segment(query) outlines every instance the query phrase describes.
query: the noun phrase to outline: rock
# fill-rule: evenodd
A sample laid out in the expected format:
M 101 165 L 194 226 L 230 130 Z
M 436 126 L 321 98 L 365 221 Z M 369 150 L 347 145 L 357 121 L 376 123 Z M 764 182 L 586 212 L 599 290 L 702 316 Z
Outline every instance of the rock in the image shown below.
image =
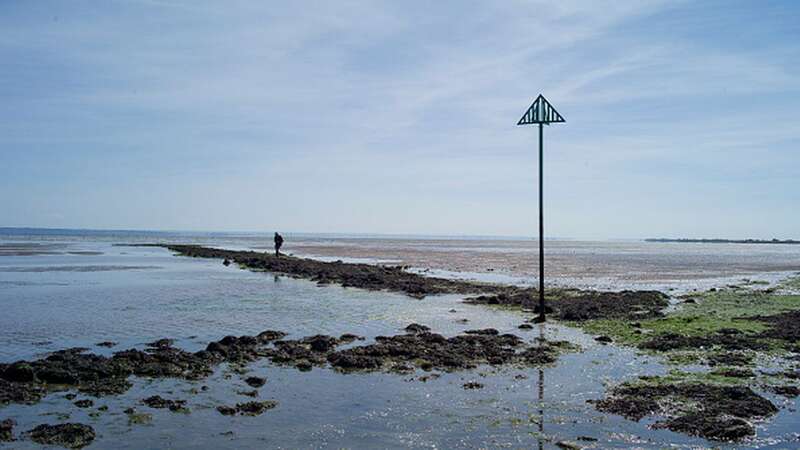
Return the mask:
M 275 408 L 278 404 L 278 402 L 273 400 L 268 400 L 259 402 L 257 401 L 237 404 L 236 408 L 239 413 L 243 415 L 259 415 L 267 410 Z
M 533 365 L 544 365 L 554 363 L 557 359 L 559 351 L 548 344 L 530 347 L 520 353 L 521 358 L 527 363 Z
M 93 401 L 89 399 L 85 399 L 74 402 L 74 405 L 80 408 L 87 408 L 93 406 Z
M 134 424 L 138 425 L 147 424 L 152 421 L 152 415 L 148 413 L 140 413 L 135 412 L 128 414 L 128 421 L 129 425 L 134 425 Z
M 265 343 L 281 339 L 286 336 L 286 333 L 279 331 L 271 330 L 267 330 L 262 332 L 257 335 L 257 339 L 261 342 Z
M 110 395 L 117 395 L 126 392 L 132 385 L 132 383 L 122 378 L 109 378 L 109 379 L 97 381 L 87 381 L 79 385 L 79 391 L 82 393 L 98 397 Z
M 657 291 L 626 291 L 616 292 L 578 291 L 566 296 L 552 299 L 545 308 L 545 313 L 554 315 L 561 320 L 579 322 L 596 319 L 632 319 L 651 318 L 663 316 L 662 310 L 669 305 L 669 298 L 664 294 Z M 465 299 L 465 303 L 482 304 L 494 304 L 521 307 L 531 304 L 532 299 L 539 296 L 537 290 L 533 288 L 506 288 L 505 291 L 490 295 L 482 295 Z M 538 305 L 534 305 L 533 311 L 538 313 Z
M 274 337 L 264 333 L 262 337 L 255 336 L 227 336 L 219 341 L 210 343 L 205 350 L 208 355 L 196 355 L 218 361 L 220 360 L 232 363 L 247 363 L 256 360 L 259 356 L 259 349 L 261 345 L 267 342 L 269 338 Z
M 607 344 L 612 342 L 612 340 L 609 336 L 603 335 L 595 337 L 595 341 L 596 341 L 603 344 Z
M 789 379 L 794 380 L 800 380 L 800 369 L 795 369 L 791 370 L 791 369 L 779 373 L 778 376 Z
M 789 385 L 780 385 L 776 386 L 768 386 L 767 389 L 779 395 L 789 398 L 795 398 L 800 396 L 800 390 L 797 386 Z
M 471 381 L 471 382 L 464 383 L 462 386 L 465 390 L 474 389 L 481 389 L 485 386 L 484 385 L 478 382 Z
M 236 415 L 236 414 L 253 416 L 262 414 L 264 412 L 277 406 L 279 402 L 272 400 L 268 400 L 264 401 L 255 401 L 237 404 L 235 407 L 222 405 L 217 407 L 218 412 L 224 415 Z
M 39 401 L 47 392 L 43 386 L 36 385 L 29 383 L 15 383 L 0 379 L 0 405 L 11 403 L 19 403 L 32 404 Z
M 258 390 L 253 390 L 249 391 L 237 391 L 237 394 L 245 396 L 253 397 L 257 397 L 258 395 Z
M 678 432 L 704 437 L 711 440 L 736 442 L 755 435 L 755 427 L 748 421 L 738 417 L 710 417 L 699 413 L 695 413 L 673 418 L 654 424 L 652 428 L 666 428 Z
M 438 379 L 441 375 L 437 373 L 433 373 L 425 375 L 419 377 L 418 380 L 422 382 L 426 382 L 432 380 Z
M 754 378 L 755 374 L 752 370 L 744 368 L 745 369 L 735 368 L 723 368 L 712 371 L 711 374 L 725 377 L 736 378 Z
M 527 323 L 524 323 L 518 326 L 518 328 L 522 330 L 529 330 L 533 329 L 533 326 Z
M 257 388 L 259 388 L 265 385 L 266 381 L 266 379 L 260 377 L 252 376 L 245 379 L 245 383 L 246 383 L 252 387 Z
M 25 383 L 34 381 L 35 375 L 33 367 L 28 363 L 24 361 L 18 361 L 7 366 L 1 375 L 2 378 L 8 381 Z
M 381 368 L 383 365 L 383 360 L 380 356 L 367 354 L 360 350 L 350 352 L 347 351 L 334 353 L 328 356 L 328 360 L 332 366 L 344 370 L 373 370 Z
M 80 379 L 77 373 L 71 371 L 65 368 L 53 367 L 43 367 L 37 371 L 36 375 L 39 380 L 46 383 L 53 384 L 75 385 L 79 383 Z
M 429 371 L 434 369 L 449 370 L 474 368 L 479 364 L 486 363 L 494 365 L 521 363 L 536 365 L 554 362 L 563 347 L 556 343 L 544 341 L 538 345 L 522 351 L 516 349 L 524 343 L 519 337 L 511 334 L 499 335 L 496 329 L 487 329 L 448 338 L 436 333 L 424 332 L 393 336 L 377 336 L 374 344 L 355 347 L 332 352 L 327 355 L 328 362 L 337 369 L 348 370 L 377 370 L 386 367 L 391 368 L 400 365 L 415 365 L 423 370 Z
M 224 406 L 219 406 L 216 408 L 219 413 L 223 415 L 234 415 L 238 412 L 237 411 L 235 407 L 226 406 L 222 405 Z
M 163 338 L 146 344 L 149 347 L 158 348 L 162 349 L 172 347 L 173 343 L 174 345 L 174 339 Z
M 396 364 L 391 367 L 390 371 L 397 373 L 406 374 L 414 371 L 414 368 L 408 365 L 404 364 Z
M 346 333 L 347 334 L 342 334 L 339 338 L 339 342 L 342 343 L 349 343 L 358 340 L 362 341 L 366 338 L 354 334 Z
M 638 344 L 639 348 L 647 350 L 665 351 L 683 349 L 705 349 L 718 346 L 726 350 L 768 350 L 768 345 L 756 335 L 748 333 L 747 334 L 736 331 L 735 333 L 719 330 L 714 333 L 710 333 L 700 336 L 691 335 L 693 336 L 670 332 L 660 333 Z
M 9 442 L 14 440 L 13 435 L 13 429 L 16 423 L 13 419 L 6 419 L 1 421 L 0 422 L 0 442 Z
M 223 262 L 223 265 L 227 267 L 228 266 L 231 264 L 230 260 L 226 258 L 225 258 Z
M 176 412 L 188 412 L 188 410 L 185 406 L 186 400 L 173 400 L 165 399 L 157 395 L 142 400 L 142 403 L 152 408 L 159 409 L 163 409 L 167 408 L 171 411 Z
M 42 359 L 0 365 L 0 403 L 36 403 L 53 388 L 52 384 L 96 397 L 121 394 L 131 388 L 130 376 L 200 380 L 212 374 L 216 366 L 226 363 L 232 368 L 242 367 L 261 358 L 269 358 L 273 363 L 290 365 L 302 370 L 329 365 L 341 371 L 361 370 L 412 371 L 417 367 L 427 371 L 469 369 L 481 364 L 503 365 L 520 363 L 530 365 L 546 364 L 555 360 L 561 347 L 552 342 L 544 342 L 533 348 L 521 348 L 523 340 L 511 334 L 499 334 L 496 329 L 473 330 L 469 333 L 448 338 L 429 331 L 423 325 L 411 324 L 408 333 L 392 336 L 376 336 L 375 343 L 336 350 L 345 341 L 363 339 L 350 333 L 337 337 L 317 335 L 295 340 L 283 340 L 284 332 L 268 330 L 256 336 L 228 336 L 207 345 L 206 349 L 192 353 L 172 346 L 172 339 L 163 339 L 153 342 L 144 350 L 130 349 L 115 352 L 111 357 L 88 353 L 83 349 L 68 349 L 55 352 Z M 186 412 L 184 400 L 174 401 L 154 396 L 144 400 L 148 406 Z M 28 382 L 9 381 L 5 378 L 32 380 Z M 70 393 L 64 397 L 73 401 L 75 394 Z M 260 382 L 251 386 L 260 387 Z
M 96 346 L 109 348 L 113 347 L 117 345 L 117 343 L 112 341 L 105 341 L 95 344 Z
M 794 348 L 798 348 L 796 345 L 800 340 L 800 310 L 793 310 L 769 316 L 761 316 L 752 318 L 769 325 L 769 328 L 759 333 L 758 336 L 764 338 L 781 340 L 787 343 L 795 344 Z
M 486 329 L 467 330 L 463 333 L 469 334 L 480 335 L 497 335 L 499 334 L 498 330 L 492 328 L 488 328 Z
M 665 415 L 670 418 L 654 423 L 653 428 L 662 428 L 715 440 L 730 441 L 737 441 L 755 434 L 755 429 L 749 420 L 765 418 L 774 415 L 779 411 L 774 404 L 745 386 L 725 386 L 695 382 L 672 383 L 661 380 L 657 377 L 640 378 L 638 383 L 625 383 L 612 389 L 608 397 L 598 401 L 592 401 L 599 410 L 621 415 L 632 420 L 639 420 L 648 415 Z
M 331 350 L 339 344 L 338 340 L 330 336 L 320 335 L 313 336 L 304 338 L 301 342 L 309 345 L 312 351 L 321 353 Z
M 261 252 L 224 250 L 192 245 L 163 245 L 167 248 L 185 256 L 223 259 L 227 258 L 245 268 L 267 271 L 277 275 L 288 275 L 313 281 L 319 284 L 337 283 L 345 287 L 354 287 L 372 290 L 385 290 L 404 293 L 413 298 L 423 298 L 427 295 L 448 293 L 455 294 L 476 294 L 486 292 L 497 292 L 499 288 L 471 282 L 431 277 L 407 271 L 401 267 L 392 266 L 346 263 L 340 261 L 326 262 L 283 255 L 279 257 Z
M 579 444 L 574 442 L 563 440 L 562 441 L 558 441 L 555 445 L 559 448 L 567 450 L 581 450 L 583 447 Z
M 66 423 L 62 424 L 54 425 L 43 424 L 36 427 L 28 432 L 30 439 L 39 444 L 44 445 L 55 445 L 73 449 L 78 449 L 86 446 L 92 443 L 95 438 L 95 433 L 92 427 L 83 424 L 75 423 Z
M 430 331 L 430 328 L 426 326 L 414 323 L 412 323 L 405 328 L 405 331 L 409 333 L 421 333 Z

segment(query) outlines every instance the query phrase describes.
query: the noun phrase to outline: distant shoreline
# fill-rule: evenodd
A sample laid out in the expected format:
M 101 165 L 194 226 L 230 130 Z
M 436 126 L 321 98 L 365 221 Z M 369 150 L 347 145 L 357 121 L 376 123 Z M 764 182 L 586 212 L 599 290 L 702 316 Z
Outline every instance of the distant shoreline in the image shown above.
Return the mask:
M 658 238 L 649 238 L 644 240 L 647 242 L 674 243 L 723 243 L 746 244 L 800 244 L 800 241 L 794 240 L 782 240 L 774 239 L 770 240 L 750 239 L 737 240 L 727 239 L 680 239 Z

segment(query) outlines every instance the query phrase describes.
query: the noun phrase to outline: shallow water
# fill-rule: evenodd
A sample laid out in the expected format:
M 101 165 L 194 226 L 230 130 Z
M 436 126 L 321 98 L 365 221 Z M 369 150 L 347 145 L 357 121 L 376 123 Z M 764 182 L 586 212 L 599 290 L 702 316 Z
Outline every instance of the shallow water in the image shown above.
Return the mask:
M 666 369 L 656 361 L 626 349 L 600 345 L 576 330 L 550 324 L 542 331 L 549 339 L 568 339 L 581 345 L 585 351 L 564 355 L 554 367 L 493 369 L 486 366 L 469 372 L 442 373 L 440 378 L 420 382 L 421 371 L 413 375 L 381 374 L 341 374 L 324 368 L 305 373 L 260 361 L 249 366 L 252 372 L 268 379 L 258 398 L 279 400 L 279 407 L 257 417 L 227 417 L 216 412 L 216 406 L 252 400 L 235 392 L 249 389 L 238 375 L 222 367 L 210 379 L 199 382 L 168 380 L 135 380 L 135 387 L 123 395 L 95 399 L 95 408 L 79 409 L 57 392 L 36 405 L 10 405 L 0 409 L 0 418 L 13 417 L 18 423 L 17 434 L 41 423 L 75 421 L 93 425 L 99 436 L 90 448 L 343 448 L 415 448 L 536 447 L 553 448 L 555 442 L 589 436 L 601 440 L 594 445 L 604 448 L 648 448 L 710 446 L 709 442 L 666 431 L 648 429 L 646 420 L 638 423 L 595 411 L 586 401 L 603 397 L 606 384 L 639 375 L 664 373 Z M 368 337 L 398 333 L 413 321 L 449 336 L 470 328 L 492 327 L 533 340 L 541 330 L 523 331 L 516 328 L 525 319 L 518 313 L 461 303 L 458 296 L 431 297 L 420 301 L 401 295 L 341 288 L 223 266 L 220 261 L 175 257 L 162 248 L 112 247 L 113 239 L 82 238 L 78 240 L 62 239 L 59 253 L 0 257 L 0 362 L 32 358 L 63 347 L 84 346 L 97 353 L 109 353 L 164 337 L 176 338 L 176 345 L 194 351 L 228 334 L 254 334 L 266 329 L 286 330 L 293 337 L 351 332 Z M 778 415 L 759 429 L 758 446 L 781 448 L 797 446 L 795 403 L 768 396 L 783 407 Z M 141 399 L 154 394 L 188 400 L 190 415 L 138 406 Z M 150 425 L 130 424 L 122 411 L 131 405 L 154 416 Z M 484 389 L 464 390 L 461 385 L 470 380 L 485 384 Z M 110 350 L 93 345 L 106 339 L 120 344 Z M 29 440 L 6 445 L 15 448 L 36 448 Z M 109 411 L 89 416 L 99 405 L 109 405 Z M 204 384 L 211 389 L 192 393 Z M 74 267 L 103 269 L 61 270 Z
M 778 244 L 665 243 L 630 240 L 599 241 L 547 240 L 545 244 L 546 268 L 546 282 L 550 285 L 609 290 L 630 289 L 655 289 L 679 293 L 739 283 L 744 279 L 767 281 L 773 283 L 791 274 L 800 273 L 800 245 Z M 538 275 L 538 241 L 524 238 L 396 237 L 361 235 L 286 234 L 283 252 L 330 261 L 334 260 L 405 265 L 414 270 L 459 277 L 522 284 L 536 284 Z M 272 251 L 272 233 L 228 233 L 50 230 L 0 229 L 0 256 L 23 252 L 58 254 L 77 251 L 63 247 L 64 243 L 119 242 L 143 243 L 148 242 L 193 243 L 214 247 L 243 250 Z

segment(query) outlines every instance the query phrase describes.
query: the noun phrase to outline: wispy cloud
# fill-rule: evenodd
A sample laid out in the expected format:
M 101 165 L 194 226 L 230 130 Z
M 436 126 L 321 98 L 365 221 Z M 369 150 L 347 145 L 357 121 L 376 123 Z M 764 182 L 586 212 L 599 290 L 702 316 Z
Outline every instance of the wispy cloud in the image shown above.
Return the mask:
M 534 132 L 513 126 L 534 96 L 543 91 L 568 119 L 567 124 L 547 130 L 548 190 L 558 236 L 635 236 L 670 230 L 680 235 L 706 232 L 687 218 L 697 202 L 676 186 L 695 186 L 690 195 L 721 205 L 763 189 L 787 201 L 797 198 L 780 180 L 770 189 L 765 179 L 800 176 L 788 163 L 800 137 L 792 119 L 798 115 L 800 47 L 795 25 L 800 8 L 758 8 L 737 3 L 650 2 L 320 2 L 189 2 L 165 0 L 116 1 L 112 2 L 6 2 L 0 6 L 0 97 L 0 151 L 3 155 L 0 205 L 15 218 L 5 225 L 97 226 L 242 229 L 269 226 L 300 230 L 483 233 L 525 234 L 531 225 L 534 189 Z M 766 212 L 776 220 L 760 229 L 723 222 L 734 234 L 788 232 L 800 226 L 798 213 Z M 640 217 L 622 224 L 604 212 L 656 202 L 667 208 L 654 219 Z M 29 206 L 35 201 L 43 209 L 72 205 L 57 221 Z M 732 45 L 743 25 L 756 39 L 752 45 Z M 249 207 L 279 200 L 282 214 Z M 731 177 L 729 190 L 708 187 L 708 181 L 726 183 L 714 170 Z M 136 207 L 121 211 L 107 206 L 116 200 Z M 65 199 L 67 193 L 88 199 L 80 205 Z M 574 218 L 592 215 L 591 226 Z M 667 228 L 662 219 L 671 213 L 674 218 Z M 660 187 L 641 185 L 659 179 Z

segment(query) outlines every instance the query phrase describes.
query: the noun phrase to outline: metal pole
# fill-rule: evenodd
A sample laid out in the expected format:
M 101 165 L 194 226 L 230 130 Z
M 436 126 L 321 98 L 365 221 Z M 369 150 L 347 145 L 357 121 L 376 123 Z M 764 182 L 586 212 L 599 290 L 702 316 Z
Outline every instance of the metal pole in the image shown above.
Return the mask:
M 545 322 L 544 284 L 544 233 L 543 206 L 543 124 L 539 122 L 539 308 L 540 312 L 537 321 Z

